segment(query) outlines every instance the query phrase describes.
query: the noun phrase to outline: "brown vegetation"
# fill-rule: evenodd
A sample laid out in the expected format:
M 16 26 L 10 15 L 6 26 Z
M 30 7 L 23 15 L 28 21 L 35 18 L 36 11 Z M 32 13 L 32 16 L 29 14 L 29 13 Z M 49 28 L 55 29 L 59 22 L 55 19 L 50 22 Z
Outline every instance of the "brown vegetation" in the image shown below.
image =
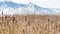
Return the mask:
M 56 16 L 50 15 L 51 16 L 44 15 L 46 16 L 36 15 L 18 15 L 8 16 L 4 15 L 6 16 L 0 16 L 0 34 L 60 34 L 60 16 Z

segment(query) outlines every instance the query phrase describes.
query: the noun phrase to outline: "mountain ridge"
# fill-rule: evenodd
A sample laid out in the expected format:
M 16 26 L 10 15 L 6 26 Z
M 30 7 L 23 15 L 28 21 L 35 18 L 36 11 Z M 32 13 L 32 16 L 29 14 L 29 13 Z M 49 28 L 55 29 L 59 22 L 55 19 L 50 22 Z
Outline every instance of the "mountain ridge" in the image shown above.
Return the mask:
M 9 8 L 9 10 L 11 10 L 12 11 L 13 8 L 13 12 L 14 10 L 17 10 L 15 11 L 15 14 L 18 9 L 20 10 L 21 9 L 21 11 L 19 11 L 19 12 L 24 14 L 25 11 L 25 15 L 27 13 L 29 14 L 29 13 L 32 14 L 32 13 L 34 14 L 35 12 L 36 14 L 51 14 L 52 13 L 52 14 L 55 13 L 58 9 L 44 8 L 36 5 L 32 3 L 29 4 L 18 4 L 18 3 L 15 3 L 10 1 L 4 1 L 4 2 L 0 2 L 0 6 L 2 8 L 3 7 L 4 10 L 6 10 L 7 8 Z M 5 7 L 6 9 L 4 9 Z M 60 11 L 60 9 L 59 10 Z M 1 10 L 1 9 L 0 9 Z M 0 12 L 1 12 L 1 11 Z M 5 11 L 4 12 L 5 12 Z

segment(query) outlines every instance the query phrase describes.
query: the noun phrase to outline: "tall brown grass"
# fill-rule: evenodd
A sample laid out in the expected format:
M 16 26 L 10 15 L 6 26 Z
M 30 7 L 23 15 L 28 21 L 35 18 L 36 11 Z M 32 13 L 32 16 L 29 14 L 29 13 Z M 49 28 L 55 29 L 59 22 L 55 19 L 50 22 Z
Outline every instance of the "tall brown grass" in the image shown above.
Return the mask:
M 16 15 L 10 16 L 2 15 L 4 16 L 0 16 L 0 34 L 60 34 L 60 16 L 46 15 L 45 16 L 39 15 Z

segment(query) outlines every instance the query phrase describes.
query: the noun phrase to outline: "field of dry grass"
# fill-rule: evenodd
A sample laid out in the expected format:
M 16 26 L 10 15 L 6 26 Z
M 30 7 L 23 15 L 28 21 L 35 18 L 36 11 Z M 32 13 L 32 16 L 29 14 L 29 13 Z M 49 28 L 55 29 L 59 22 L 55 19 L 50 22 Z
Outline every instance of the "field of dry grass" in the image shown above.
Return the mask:
M 0 34 L 60 34 L 60 16 L 56 16 L 50 15 L 51 16 L 44 15 L 46 16 L 36 15 L 20 15 L 8 16 L 4 15 L 6 16 L 0 16 Z

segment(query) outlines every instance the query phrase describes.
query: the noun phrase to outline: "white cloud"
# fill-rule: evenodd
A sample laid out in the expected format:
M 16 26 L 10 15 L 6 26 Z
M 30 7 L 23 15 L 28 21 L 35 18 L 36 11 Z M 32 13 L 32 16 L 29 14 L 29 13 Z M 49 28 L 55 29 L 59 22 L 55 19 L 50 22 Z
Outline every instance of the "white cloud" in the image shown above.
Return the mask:
M 2 2 L 6 0 L 0 0 Z

